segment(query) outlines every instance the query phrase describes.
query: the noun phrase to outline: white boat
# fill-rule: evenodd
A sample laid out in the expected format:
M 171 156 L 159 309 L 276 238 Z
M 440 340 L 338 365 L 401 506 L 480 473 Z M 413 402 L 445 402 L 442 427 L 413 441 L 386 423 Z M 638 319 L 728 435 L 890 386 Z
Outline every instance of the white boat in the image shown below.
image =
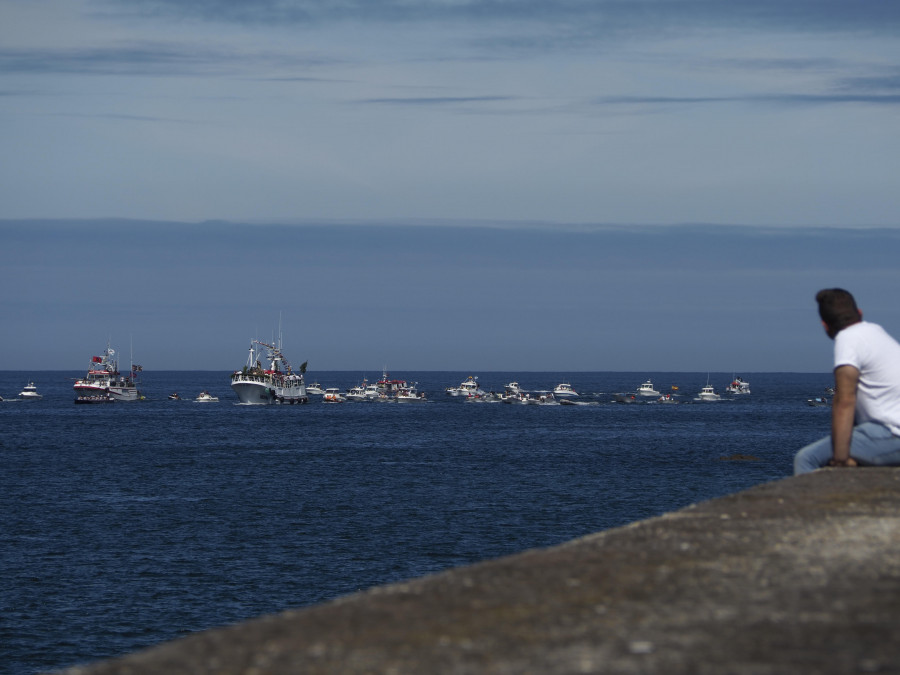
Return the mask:
M 523 391 L 520 386 L 518 382 L 511 382 L 505 385 L 505 391 L 508 393 L 516 394 Z
M 204 390 L 195 398 L 195 402 L 219 402 L 219 398 L 211 395 L 209 392 Z
M 480 397 L 486 393 L 478 386 L 477 380 L 477 376 L 473 376 L 469 375 L 457 388 L 447 388 L 447 393 L 453 396 L 473 397 Z
M 578 393 L 572 388 L 571 384 L 565 383 L 560 383 L 554 388 L 553 394 L 557 396 L 578 396 Z
M 349 401 L 367 401 L 368 399 L 366 392 L 367 380 L 364 379 L 362 383 L 347 390 L 347 393 L 343 396 Z
M 366 399 L 370 401 L 376 401 L 381 402 L 389 400 L 389 396 L 383 391 L 378 383 L 371 383 L 366 385 L 364 392 Z
M 306 386 L 306 390 L 307 394 L 311 394 L 322 395 L 324 394 L 325 390 L 317 381 Z
M 713 385 L 707 384 L 701 388 L 701 390 L 696 399 L 700 401 L 717 401 L 721 399 L 721 396 L 715 392 Z
M 306 369 L 306 361 L 300 366 L 299 373 L 295 373 L 281 350 L 281 335 L 276 344 L 269 344 L 255 340 L 251 341 L 247 363 L 241 371 L 235 371 L 231 376 L 231 385 L 242 404 L 251 404 L 262 405 L 279 403 L 286 404 L 305 403 L 309 401 L 303 377 Z M 262 357 L 269 362 L 263 368 Z
M 142 367 L 138 365 L 132 365 L 129 375 L 122 375 L 119 371 L 115 351 L 108 345 L 102 356 L 93 356 L 89 369 L 85 377 L 75 381 L 74 388 L 76 396 L 76 402 L 83 402 L 88 403 L 114 401 L 135 401 L 141 397 L 136 384 L 136 374 L 142 371 Z
M 340 403 L 346 401 L 345 397 L 341 394 L 339 389 L 335 387 L 326 388 L 325 392 L 323 396 L 323 402 L 330 403 Z
M 636 393 L 640 396 L 656 397 L 657 399 L 660 395 L 660 392 L 654 389 L 653 385 L 651 380 L 648 381 L 640 385 Z
M 658 402 L 664 404 L 677 404 L 678 402 L 673 396 L 672 394 L 664 394 L 659 397 Z
M 750 394 L 750 383 L 745 381 L 740 377 L 735 377 L 732 381 L 726 388 L 726 392 L 732 394 Z
M 33 382 L 29 382 L 18 395 L 19 400 L 38 400 L 42 399 L 42 395 L 37 392 L 37 388 Z
M 407 381 L 401 379 L 391 378 L 386 368 L 383 371 L 381 379 L 376 383 L 374 391 L 378 396 L 371 396 L 377 400 L 392 400 L 396 398 L 400 391 L 408 387 Z
M 396 396 L 396 400 L 399 402 L 428 402 L 424 393 L 419 393 L 416 388 L 416 382 L 412 385 L 400 390 Z

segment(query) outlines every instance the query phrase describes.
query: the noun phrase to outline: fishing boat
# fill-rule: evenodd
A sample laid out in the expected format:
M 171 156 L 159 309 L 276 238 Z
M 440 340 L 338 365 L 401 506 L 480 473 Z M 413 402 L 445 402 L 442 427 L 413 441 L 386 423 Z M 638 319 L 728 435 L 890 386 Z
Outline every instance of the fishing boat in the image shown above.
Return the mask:
M 395 399 L 399 402 L 426 402 L 427 400 L 424 392 L 419 393 L 416 388 L 416 382 L 413 385 L 405 387 L 398 392 Z
M 319 382 L 314 382 L 306 386 L 307 394 L 311 394 L 324 395 L 325 390 Z
M 396 399 L 400 392 L 408 387 L 408 381 L 391 377 L 385 367 L 380 378 L 376 384 L 374 391 L 367 388 L 367 395 L 374 400 Z
M 349 401 L 368 401 L 366 390 L 368 383 L 366 379 L 364 379 L 361 384 L 355 386 L 347 390 L 347 393 L 343 396 Z
M 732 381 L 726 388 L 726 392 L 732 394 L 750 394 L 750 383 L 745 381 L 740 377 L 733 377 Z
M 18 395 L 19 400 L 33 401 L 42 399 L 42 395 L 37 392 L 36 386 L 33 382 L 29 382 Z
M 194 398 L 195 402 L 203 403 L 210 402 L 219 402 L 219 398 L 212 395 L 207 391 L 203 390 L 195 399 Z
M 102 356 L 93 356 L 86 377 L 76 380 L 74 387 L 77 402 L 137 401 L 141 397 L 137 387 L 137 374 L 143 370 L 141 366 L 132 364 L 128 375 L 124 375 L 119 372 L 115 351 L 108 344 Z
M 306 369 L 306 361 L 300 367 L 296 374 L 282 352 L 282 341 L 280 333 L 277 342 L 271 344 L 255 340 L 251 340 L 247 362 L 242 370 L 234 372 L 231 376 L 231 385 L 238 397 L 241 404 L 265 405 L 270 404 L 300 404 L 309 402 L 303 376 Z M 268 362 L 264 368 L 263 359 Z
M 640 396 L 649 396 L 657 398 L 660 396 L 660 392 L 654 389 L 653 385 L 651 380 L 648 381 L 640 385 L 636 393 Z
M 477 398 L 482 396 L 486 393 L 478 386 L 477 380 L 477 376 L 470 376 L 457 387 L 447 388 L 446 392 L 452 396 L 462 396 L 468 398 L 476 397 Z
M 701 401 L 719 401 L 722 397 L 717 393 L 716 393 L 713 386 L 708 384 L 701 388 L 701 390 L 696 399 L 696 400 Z

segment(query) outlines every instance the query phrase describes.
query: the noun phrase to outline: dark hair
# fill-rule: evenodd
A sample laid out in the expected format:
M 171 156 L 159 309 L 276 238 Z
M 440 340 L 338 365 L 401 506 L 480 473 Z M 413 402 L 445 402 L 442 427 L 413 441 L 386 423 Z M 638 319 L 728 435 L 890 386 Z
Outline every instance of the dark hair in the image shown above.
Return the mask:
M 858 308 L 852 295 L 848 291 L 838 288 L 821 290 L 816 295 L 819 311 L 819 315 L 828 328 L 829 335 L 834 336 L 841 330 L 861 320 Z

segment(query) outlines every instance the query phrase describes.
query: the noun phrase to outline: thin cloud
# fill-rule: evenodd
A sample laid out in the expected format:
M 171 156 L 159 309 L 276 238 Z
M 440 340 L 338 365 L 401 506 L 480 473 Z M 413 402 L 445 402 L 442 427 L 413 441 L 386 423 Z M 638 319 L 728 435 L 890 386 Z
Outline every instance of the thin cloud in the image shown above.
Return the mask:
M 207 122 L 200 122 L 183 119 L 155 116 L 112 113 L 98 113 L 94 114 L 72 113 L 58 113 L 51 116 L 56 117 L 81 118 L 143 123 L 146 122 L 157 123 L 161 122 L 183 124 L 207 124 Z
M 357 103 L 368 104 L 414 106 L 439 106 L 478 103 L 488 103 L 514 101 L 519 97 L 505 96 L 470 96 L 468 97 L 411 97 L 379 98 L 363 99 Z
M 653 30 L 662 26 L 759 28 L 809 32 L 828 31 L 867 31 L 881 33 L 893 32 L 900 23 L 900 4 L 881 0 L 858 0 L 852 3 L 845 0 L 738 0 L 587 0 L 472 0 L 466 1 L 444 0 L 343 0 L 257 0 L 251 3 L 244 0 L 108 0 L 107 5 L 120 11 L 150 16 L 174 15 L 211 21 L 261 24 L 348 21 L 403 23 L 422 21 L 501 21 L 534 22 L 546 25 L 590 25 L 595 29 L 604 26 L 617 30 Z
M 892 105 L 900 104 L 900 94 L 811 94 L 779 93 L 738 96 L 721 97 L 659 96 L 642 96 L 602 97 L 590 100 L 592 105 L 599 106 L 623 106 L 654 107 L 689 106 L 740 103 L 758 103 L 787 106 L 853 104 Z
M 312 67 L 333 63 L 333 61 L 309 56 L 293 56 L 281 53 L 260 53 L 250 54 L 208 49 L 191 48 L 165 43 L 149 42 L 141 45 L 58 49 L 54 48 L 0 49 L 0 70 L 7 74 L 25 74 L 34 75 L 57 74 L 156 76 L 232 75 L 262 65 L 284 68 L 291 67 Z

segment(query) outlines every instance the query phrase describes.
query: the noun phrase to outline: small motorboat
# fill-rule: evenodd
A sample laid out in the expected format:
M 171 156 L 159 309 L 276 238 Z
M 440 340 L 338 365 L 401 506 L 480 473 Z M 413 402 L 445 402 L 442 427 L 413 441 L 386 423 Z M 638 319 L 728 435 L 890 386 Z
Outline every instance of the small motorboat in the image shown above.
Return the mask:
M 469 375 L 458 387 L 450 387 L 446 389 L 446 393 L 452 396 L 461 396 L 467 398 L 474 396 L 477 397 L 483 396 L 485 393 L 478 385 L 477 381 L 478 377 Z
M 176 392 L 171 393 L 168 397 L 169 400 L 181 400 L 181 399 L 180 395 Z
M 195 399 L 195 402 L 219 402 L 219 398 L 212 395 L 207 391 L 203 390 Z
M 323 402 L 330 403 L 338 403 L 345 402 L 346 398 L 341 394 L 339 388 L 326 388 L 325 392 L 323 396 Z
M 33 382 L 29 382 L 18 395 L 19 400 L 38 400 L 42 399 L 42 395 L 37 392 L 37 388 Z
M 648 381 L 640 385 L 636 393 L 641 396 L 651 396 L 657 398 L 660 396 L 660 392 L 654 389 L 653 385 L 651 380 Z
M 735 377 L 732 381 L 726 388 L 726 392 L 732 394 L 750 394 L 750 383 L 745 381 L 740 377 Z
M 719 401 L 722 397 L 717 393 L 716 393 L 713 386 L 708 384 L 703 386 L 700 392 L 695 400 L 702 401 Z
M 557 396 L 578 396 L 577 392 L 573 388 L 571 384 L 565 383 L 560 383 L 554 388 L 553 394 Z
M 343 396 L 349 401 L 365 401 L 369 400 L 366 390 L 368 384 L 365 378 L 362 383 L 347 390 L 347 393 Z
M 417 391 L 415 385 L 401 389 L 397 394 L 396 399 L 399 402 L 427 402 L 427 400 L 424 392 L 421 393 Z
M 318 382 L 314 382 L 306 387 L 307 394 L 314 394 L 321 395 L 325 393 L 325 389 Z

